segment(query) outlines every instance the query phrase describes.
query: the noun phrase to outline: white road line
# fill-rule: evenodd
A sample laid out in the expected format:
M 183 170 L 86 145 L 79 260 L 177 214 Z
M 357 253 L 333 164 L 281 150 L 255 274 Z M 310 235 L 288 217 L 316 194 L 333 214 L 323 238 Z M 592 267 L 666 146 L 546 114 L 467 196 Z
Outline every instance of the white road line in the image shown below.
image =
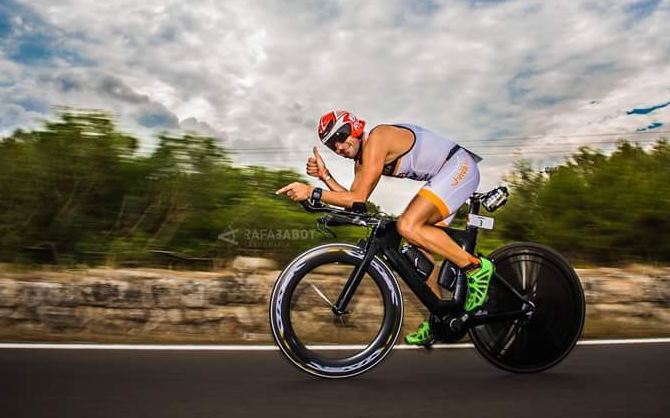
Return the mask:
M 33 343 L 0 343 L 0 349 L 45 349 L 68 350 L 160 350 L 205 351 L 273 351 L 279 349 L 273 345 L 184 345 L 176 344 L 170 345 L 148 344 L 69 344 Z M 633 344 L 649 344 L 670 343 L 670 338 L 648 338 L 644 339 L 624 339 L 590 340 L 579 341 L 577 345 L 610 345 Z M 366 346 L 360 345 L 316 345 L 308 347 L 311 349 L 324 350 L 360 350 Z M 458 344 L 437 344 L 432 347 L 438 349 L 472 348 L 474 344 L 466 343 Z M 421 347 L 399 344 L 393 349 L 424 349 Z
M 579 345 L 604 345 L 627 344 L 634 344 L 657 343 L 670 343 L 670 338 L 642 338 L 640 339 L 615 339 L 593 340 L 584 340 L 577 343 Z

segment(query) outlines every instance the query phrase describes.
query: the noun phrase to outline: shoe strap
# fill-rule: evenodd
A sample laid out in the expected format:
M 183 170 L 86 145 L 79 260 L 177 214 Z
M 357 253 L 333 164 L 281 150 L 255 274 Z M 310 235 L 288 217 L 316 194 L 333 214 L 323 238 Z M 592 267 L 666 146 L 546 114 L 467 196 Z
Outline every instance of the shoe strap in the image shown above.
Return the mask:
M 481 262 L 477 264 L 475 263 L 471 263 L 461 268 L 462 271 L 467 274 L 482 267 L 482 266 Z

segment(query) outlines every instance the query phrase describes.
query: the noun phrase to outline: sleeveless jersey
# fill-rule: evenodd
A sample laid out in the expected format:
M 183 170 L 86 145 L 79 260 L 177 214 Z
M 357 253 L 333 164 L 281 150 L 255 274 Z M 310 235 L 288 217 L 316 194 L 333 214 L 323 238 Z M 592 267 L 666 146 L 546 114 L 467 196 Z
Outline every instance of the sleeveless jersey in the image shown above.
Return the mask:
M 461 147 L 470 154 L 476 162 L 482 161 L 480 157 L 466 149 L 459 146 L 456 142 L 438 135 L 429 130 L 417 125 L 404 124 L 394 124 L 393 126 L 409 130 L 414 135 L 414 142 L 411 148 L 395 160 L 385 165 L 382 174 L 388 176 L 403 178 L 408 178 L 419 181 L 429 180 L 439 172 L 449 158 Z

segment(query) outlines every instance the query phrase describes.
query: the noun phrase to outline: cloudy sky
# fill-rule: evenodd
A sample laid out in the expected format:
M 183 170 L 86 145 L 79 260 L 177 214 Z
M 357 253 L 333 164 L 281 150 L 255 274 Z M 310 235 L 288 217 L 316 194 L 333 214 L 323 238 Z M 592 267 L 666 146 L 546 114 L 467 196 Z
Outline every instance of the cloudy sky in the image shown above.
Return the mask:
M 0 0 L 0 134 L 35 126 L 58 106 L 105 109 L 115 113 L 123 129 L 142 137 L 142 149 L 148 153 L 155 144 L 156 132 L 192 130 L 219 138 L 222 145 L 233 150 L 237 163 L 293 167 L 301 171 L 312 146 L 318 143 L 314 129 L 321 114 L 332 109 L 349 109 L 370 123 L 415 122 L 450 137 L 482 155 L 482 189 L 497 183 L 515 158 L 532 158 L 539 167 L 555 163 L 582 144 L 608 149 L 617 138 L 628 137 L 646 144 L 670 131 L 670 0 L 573 0 L 568 2 L 472 0 L 464 1 L 410 0 L 282 0 L 170 1 Z M 384 179 L 372 197 L 387 210 L 399 213 L 421 184 L 408 180 Z M 351 162 L 343 161 L 322 147 L 327 164 L 343 184 L 352 180 Z

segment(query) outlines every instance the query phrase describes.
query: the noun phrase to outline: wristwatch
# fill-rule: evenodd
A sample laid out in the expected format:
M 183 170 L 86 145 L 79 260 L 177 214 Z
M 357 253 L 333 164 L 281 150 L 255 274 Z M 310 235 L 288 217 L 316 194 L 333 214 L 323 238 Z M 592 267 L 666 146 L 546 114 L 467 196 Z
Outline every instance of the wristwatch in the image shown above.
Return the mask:
M 321 188 L 317 187 L 315 187 L 312 192 L 311 197 L 312 203 L 319 203 L 321 199 L 321 196 L 323 191 Z

